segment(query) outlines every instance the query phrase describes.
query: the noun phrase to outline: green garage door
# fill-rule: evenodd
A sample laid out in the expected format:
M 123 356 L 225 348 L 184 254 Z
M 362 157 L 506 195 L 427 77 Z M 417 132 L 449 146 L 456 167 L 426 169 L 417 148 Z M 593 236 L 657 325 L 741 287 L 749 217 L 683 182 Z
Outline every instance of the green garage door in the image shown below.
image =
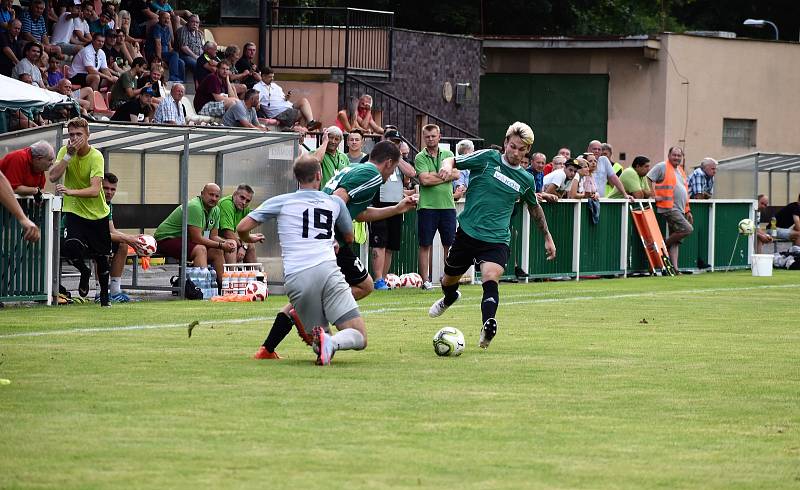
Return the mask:
M 501 144 L 508 126 L 515 121 L 522 121 L 531 125 L 535 134 L 534 149 L 546 154 L 549 160 L 561 146 L 568 146 L 574 155 L 585 151 L 589 141 L 595 138 L 605 142 L 607 131 L 608 97 L 608 75 L 506 74 L 489 74 L 481 77 L 480 90 L 480 133 L 488 144 Z

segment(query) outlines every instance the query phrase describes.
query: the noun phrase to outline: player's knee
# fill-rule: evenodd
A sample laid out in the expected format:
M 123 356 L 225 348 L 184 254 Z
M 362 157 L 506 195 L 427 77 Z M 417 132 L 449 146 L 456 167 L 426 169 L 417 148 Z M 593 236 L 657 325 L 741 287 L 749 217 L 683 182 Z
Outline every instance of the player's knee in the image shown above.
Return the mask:
M 61 249 L 61 253 L 64 257 L 72 259 L 84 259 L 87 249 L 86 245 L 81 241 L 77 239 L 73 238 L 68 238 L 64 240 Z

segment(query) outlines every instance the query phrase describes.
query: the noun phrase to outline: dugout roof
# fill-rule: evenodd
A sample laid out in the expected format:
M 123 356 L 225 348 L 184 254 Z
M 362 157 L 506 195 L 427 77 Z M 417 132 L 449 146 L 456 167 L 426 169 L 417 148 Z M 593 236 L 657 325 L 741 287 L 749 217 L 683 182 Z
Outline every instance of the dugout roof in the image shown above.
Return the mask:
M 726 170 L 749 170 L 755 172 L 791 172 L 800 171 L 800 155 L 796 154 L 756 152 L 749 154 L 732 157 L 721 160 L 718 162 Z

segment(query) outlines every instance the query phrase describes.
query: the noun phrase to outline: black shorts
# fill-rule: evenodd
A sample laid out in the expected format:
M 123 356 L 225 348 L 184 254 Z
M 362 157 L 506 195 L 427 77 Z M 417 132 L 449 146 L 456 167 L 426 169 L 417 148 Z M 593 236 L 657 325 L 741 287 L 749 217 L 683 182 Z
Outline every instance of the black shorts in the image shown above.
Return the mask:
M 340 245 L 339 251 L 337 255 L 337 264 L 344 275 L 347 282 L 351 286 L 360 284 L 362 282 L 369 276 L 368 272 L 360 260 L 354 253 L 352 249 L 348 244 L 344 246 Z
M 403 214 L 399 214 L 386 219 L 369 223 L 369 245 L 373 248 L 387 248 L 393 251 L 399 251 L 401 247 L 403 223 Z M 382 202 L 374 204 L 376 208 L 382 208 L 394 206 L 397 203 L 391 203 Z
M 504 243 L 491 243 L 479 240 L 471 237 L 459 227 L 456 233 L 454 242 L 446 259 L 444 273 L 450 276 L 461 276 L 473 265 L 478 266 L 482 263 L 489 262 L 497 264 L 504 268 L 508 261 L 509 254 L 510 250 L 508 245 Z
M 418 237 L 420 246 L 431 246 L 434 240 L 437 230 L 440 235 L 441 242 L 443 246 L 451 246 L 453 243 L 457 226 L 457 219 L 455 209 L 428 209 L 424 208 L 417 211 Z
M 83 87 L 87 86 L 86 79 L 88 74 L 86 73 L 79 73 L 71 77 L 70 80 L 73 84 L 82 86 Z
M 112 243 L 109 228 L 109 221 L 107 217 L 96 220 L 89 220 L 72 213 L 68 212 L 64 214 L 65 225 L 64 232 L 64 241 L 75 240 L 80 241 L 89 257 L 102 256 L 108 256 L 112 255 Z

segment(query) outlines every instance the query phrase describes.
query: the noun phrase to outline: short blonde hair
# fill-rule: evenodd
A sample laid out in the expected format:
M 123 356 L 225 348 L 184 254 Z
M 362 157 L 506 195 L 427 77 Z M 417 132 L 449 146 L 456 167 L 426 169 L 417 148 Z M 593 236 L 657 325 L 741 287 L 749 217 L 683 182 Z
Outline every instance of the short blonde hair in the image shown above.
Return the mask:
M 506 134 L 506 139 L 508 139 L 512 136 L 518 136 L 526 145 L 531 146 L 534 141 L 534 134 L 530 126 L 524 123 L 517 121 L 508 127 Z

